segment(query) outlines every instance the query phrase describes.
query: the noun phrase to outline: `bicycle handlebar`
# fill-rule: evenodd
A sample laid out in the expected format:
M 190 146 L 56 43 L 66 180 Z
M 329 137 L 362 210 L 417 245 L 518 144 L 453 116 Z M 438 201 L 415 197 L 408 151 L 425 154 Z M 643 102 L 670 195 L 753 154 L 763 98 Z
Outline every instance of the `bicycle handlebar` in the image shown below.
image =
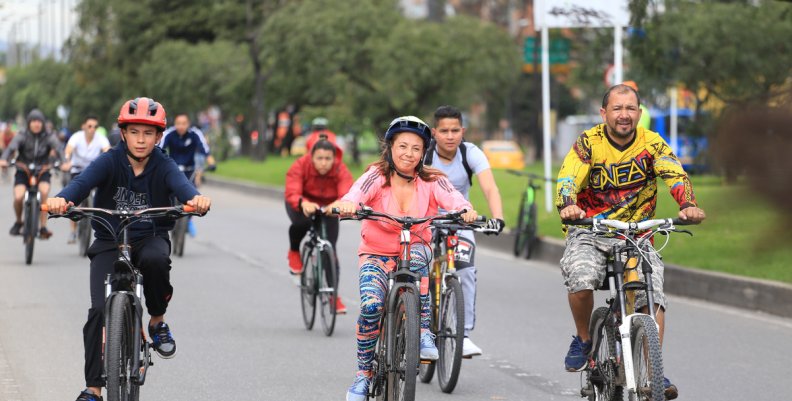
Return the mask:
M 397 216 L 373 210 L 372 208 L 361 204 L 361 208 L 355 211 L 354 217 L 347 218 L 345 217 L 341 220 L 358 220 L 371 219 L 375 217 L 385 218 L 393 221 L 399 224 L 404 228 L 408 228 L 414 225 L 422 224 L 430 221 L 443 219 L 446 220 L 451 220 L 460 219 L 462 214 L 467 213 L 467 208 L 460 211 L 451 211 L 445 214 L 441 214 L 416 218 L 409 216 Z M 334 214 L 339 214 L 340 210 L 337 208 L 332 208 L 331 212 Z
M 179 205 L 168 207 L 158 207 L 136 210 L 115 210 L 100 208 L 79 207 L 73 206 L 68 208 L 66 212 L 62 214 L 51 214 L 51 217 L 68 217 L 73 218 L 88 215 L 102 214 L 110 216 L 132 217 L 153 216 L 163 216 L 172 215 L 177 216 L 191 214 L 197 214 L 194 207 L 189 205 Z M 42 212 L 49 212 L 48 205 L 44 204 L 40 206 Z
M 690 221 L 677 218 L 653 219 L 637 222 L 626 222 L 618 220 L 595 218 L 584 218 L 586 219 L 568 220 L 562 220 L 562 224 L 580 226 L 592 226 L 595 231 L 599 226 L 603 226 L 619 230 L 624 230 L 635 231 L 651 229 L 657 227 L 671 227 L 679 225 L 692 225 L 697 224 Z

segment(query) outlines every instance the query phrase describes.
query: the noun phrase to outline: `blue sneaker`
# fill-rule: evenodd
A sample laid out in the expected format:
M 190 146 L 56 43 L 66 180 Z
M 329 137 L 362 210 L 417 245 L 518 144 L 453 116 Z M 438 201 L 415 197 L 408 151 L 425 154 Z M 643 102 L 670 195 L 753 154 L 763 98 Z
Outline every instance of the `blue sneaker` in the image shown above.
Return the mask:
M 355 379 L 353 383 L 349 388 L 346 397 L 346 401 L 367 401 L 368 397 L 369 388 L 371 380 L 370 378 L 362 374 L 358 374 Z
M 193 221 L 190 219 L 187 224 L 187 231 L 190 236 L 194 238 L 195 237 L 197 232 Z
M 439 357 L 439 352 L 435 344 L 434 340 L 436 336 L 428 330 L 422 330 L 420 338 L 420 359 L 425 360 L 436 361 Z
M 82 391 L 78 397 L 77 397 L 76 401 L 103 401 L 103 398 L 86 389 L 86 390 Z
M 672 400 L 677 398 L 678 396 L 678 390 L 676 386 L 670 382 L 670 380 L 666 377 L 664 377 L 665 396 L 667 400 Z
M 590 340 L 587 342 L 582 342 L 579 336 L 573 336 L 573 340 L 569 348 L 568 354 L 565 359 L 565 367 L 568 372 L 578 372 L 584 370 L 588 360 L 588 356 L 591 351 L 592 344 Z
M 168 325 L 163 322 L 161 322 L 154 326 L 149 326 L 148 331 L 152 341 L 152 345 L 154 349 L 162 358 L 167 359 L 174 357 L 176 350 L 176 344 Z

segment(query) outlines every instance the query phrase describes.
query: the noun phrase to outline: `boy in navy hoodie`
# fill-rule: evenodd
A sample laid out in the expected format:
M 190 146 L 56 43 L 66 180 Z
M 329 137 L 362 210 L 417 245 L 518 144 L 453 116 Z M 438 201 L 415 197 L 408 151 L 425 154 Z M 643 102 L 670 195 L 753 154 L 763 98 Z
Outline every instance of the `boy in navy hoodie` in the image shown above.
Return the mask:
M 121 108 L 118 119 L 122 141 L 114 148 L 100 156 L 55 197 L 47 199 L 47 203 L 50 213 L 64 213 L 68 207 L 78 204 L 89 195 L 91 189 L 96 187 L 95 207 L 110 209 L 143 209 L 153 207 L 171 206 L 171 194 L 180 201 L 196 208 L 196 212 L 203 214 L 208 211 L 211 201 L 208 197 L 202 196 L 179 170 L 175 162 L 164 154 L 156 145 L 161 139 L 166 123 L 165 109 L 151 98 L 137 98 L 127 101 Z M 168 233 L 175 223 L 168 219 L 149 219 L 136 222 L 129 227 L 129 238 L 132 245 L 132 261 L 141 271 L 145 279 L 144 294 L 150 320 L 148 330 L 156 351 L 163 358 L 172 358 L 176 351 L 175 342 L 164 317 L 173 289 L 169 280 L 170 262 L 170 245 Z M 102 375 L 102 338 L 105 298 L 104 279 L 112 270 L 118 251 L 114 235 L 94 222 L 95 240 L 89 249 L 91 306 L 84 329 L 86 389 L 78 395 L 77 401 L 102 401 L 101 388 L 105 385 Z M 111 218 L 115 230 L 120 220 Z

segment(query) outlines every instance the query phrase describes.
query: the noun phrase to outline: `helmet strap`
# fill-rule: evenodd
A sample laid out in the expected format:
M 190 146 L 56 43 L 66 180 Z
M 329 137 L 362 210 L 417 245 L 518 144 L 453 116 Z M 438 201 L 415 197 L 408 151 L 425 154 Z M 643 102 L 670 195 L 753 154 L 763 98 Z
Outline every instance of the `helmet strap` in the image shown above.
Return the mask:
M 415 179 L 415 176 L 410 176 L 402 173 L 395 167 L 395 163 L 393 162 L 392 155 L 389 149 L 386 155 L 386 159 L 392 172 L 393 172 L 400 177 L 404 179 L 409 183 Z M 416 172 L 420 172 L 421 168 L 421 163 L 416 167 Z

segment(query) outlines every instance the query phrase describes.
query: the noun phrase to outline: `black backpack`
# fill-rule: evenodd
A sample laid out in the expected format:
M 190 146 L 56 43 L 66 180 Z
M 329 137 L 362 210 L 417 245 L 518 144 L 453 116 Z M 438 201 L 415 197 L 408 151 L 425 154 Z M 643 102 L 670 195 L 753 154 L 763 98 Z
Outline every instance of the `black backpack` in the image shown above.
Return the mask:
M 467 174 L 469 183 L 472 186 L 473 171 L 469 165 L 467 159 L 466 151 L 466 147 L 464 139 L 463 139 L 458 148 L 461 153 L 462 161 L 463 166 Z M 433 156 L 435 151 L 436 145 L 436 141 L 432 138 L 425 154 L 424 161 L 424 165 L 428 165 L 431 166 L 433 162 Z

